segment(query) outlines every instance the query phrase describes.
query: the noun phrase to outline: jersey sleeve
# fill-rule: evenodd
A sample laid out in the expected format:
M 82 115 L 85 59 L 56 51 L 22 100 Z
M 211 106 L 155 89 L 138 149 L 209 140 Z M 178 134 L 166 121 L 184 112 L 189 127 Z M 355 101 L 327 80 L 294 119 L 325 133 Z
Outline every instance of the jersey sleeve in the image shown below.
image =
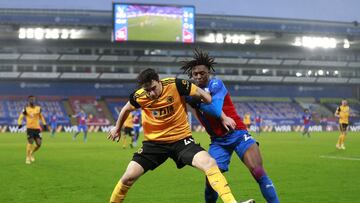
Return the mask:
M 176 78 L 175 80 L 176 86 L 178 91 L 181 96 L 191 96 L 195 95 L 196 90 L 198 87 L 194 85 L 189 81 L 184 79 L 180 79 Z
M 222 109 L 225 97 L 228 92 L 225 86 L 221 80 L 217 79 L 214 79 L 210 81 L 209 86 L 209 90 L 212 97 L 212 102 L 209 104 L 201 103 L 200 105 L 200 109 L 205 112 L 209 114 L 218 118 L 220 118 L 221 117 Z
M 212 99 L 220 99 L 224 100 L 224 98 L 228 92 L 225 86 L 221 80 L 217 79 L 214 79 L 210 81 L 209 88 L 210 93 L 212 97 Z
M 136 100 L 137 97 L 135 92 L 131 94 L 130 93 L 129 100 L 130 104 L 136 108 L 140 108 L 141 106 L 140 105 Z

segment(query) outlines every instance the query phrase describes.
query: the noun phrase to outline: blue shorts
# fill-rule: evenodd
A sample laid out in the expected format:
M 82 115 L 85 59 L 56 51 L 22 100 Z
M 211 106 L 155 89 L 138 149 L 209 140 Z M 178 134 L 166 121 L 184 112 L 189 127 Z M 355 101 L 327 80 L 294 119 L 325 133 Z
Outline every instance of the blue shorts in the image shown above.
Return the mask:
M 56 129 L 57 128 L 57 124 L 55 123 L 51 123 L 51 129 Z
M 311 124 L 305 124 L 304 127 L 304 129 L 309 129 L 310 125 Z
M 83 132 L 87 132 L 87 126 L 85 125 L 80 125 L 76 126 L 78 127 L 78 132 L 83 131 Z
M 228 167 L 230 163 L 232 153 L 235 151 L 240 159 L 242 160 L 245 153 L 249 148 L 252 145 L 256 143 L 256 140 L 249 134 L 247 130 L 236 130 L 236 131 L 223 137 L 212 138 L 212 140 L 208 151 L 211 156 L 215 159 L 219 167 L 222 171 L 228 171 Z
M 140 126 L 134 126 L 133 129 L 136 134 L 139 134 L 140 130 Z

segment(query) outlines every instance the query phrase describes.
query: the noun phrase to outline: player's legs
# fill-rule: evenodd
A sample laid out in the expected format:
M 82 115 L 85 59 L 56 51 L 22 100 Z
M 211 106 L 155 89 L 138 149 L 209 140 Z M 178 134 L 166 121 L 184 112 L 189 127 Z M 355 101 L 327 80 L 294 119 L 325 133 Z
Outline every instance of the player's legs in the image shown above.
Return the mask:
M 57 126 L 55 125 L 57 124 L 51 124 L 51 135 L 54 136 L 56 131 Z
M 216 142 L 212 142 L 210 145 L 208 152 L 212 158 L 213 157 L 215 159 L 219 168 L 222 173 L 228 170 L 228 166 L 230 163 L 232 151 L 227 149 Z M 216 202 L 218 198 L 218 194 L 212 187 L 209 182 L 207 178 L 206 177 L 205 192 L 205 202 L 208 203 L 216 203 Z
M 113 191 L 110 199 L 110 203 L 122 203 L 125 198 L 126 194 L 130 188 L 140 176 L 144 174 L 144 170 L 142 166 L 138 163 L 134 161 L 131 161 L 128 165 L 128 166 L 125 172 L 115 187 Z
M 26 159 L 25 163 L 27 164 L 31 164 L 31 155 L 33 148 L 34 138 L 30 136 L 29 135 L 28 133 L 27 143 L 26 150 Z
M 193 158 L 192 165 L 197 168 L 203 171 L 206 175 L 210 185 L 214 188 L 213 189 L 217 192 L 224 203 L 236 203 L 236 201 L 225 178 L 219 169 L 217 165 L 215 160 L 205 151 L 201 151 L 197 153 L 196 153 L 194 157 Z
M 260 126 L 261 128 L 260 124 L 257 124 L 256 127 L 256 131 L 257 135 L 260 135 L 261 130 Z
M 259 148 L 257 144 L 252 144 L 246 151 L 243 156 L 242 160 L 249 170 L 259 185 L 264 198 L 265 198 L 268 203 L 277 203 L 280 201 L 279 200 L 276 193 L 275 188 L 271 180 L 267 175 L 263 167 L 262 163 L 262 159 Z M 236 151 L 238 153 L 239 157 L 241 157 L 241 153 L 240 155 L 238 148 Z
M 122 142 L 122 147 L 125 148 L 126 148 L 126 139 L 127 137 L 132 138 L 132 128 L 126 127 L 124 129 L 124 134 Z
M 143 142 L 143 146 L 135 153 L 132 160 L 129 164 L 125 172 L 116 186 L 111 196 L 110 203 L 119 203 L 123 201 L 129 188 L 133 185 L 136 180 L 148 170 L 153 170 L 160 165 L 166 161 L 169 156 L 169 148 L 165 144 L 161 144 L 150 142 Z
M 344 140 L 343 138 L 344 134 L 343 136 L 344 132 L 344 127 L 342 123 L 340 123 L 339 126 L 340 133 L 336 146 L 337 149 L 341 149 L 341 147 L 343 144 L 343 140 Z
M 42 141 L 41 137 L 36 137 L 35 140 L 35 146 L 32 152 L 32 154 L 36 152 L 38 149 L 39 151 L 40 146 L 41 148 Z
M 304 129 L 303 135 L 308 135 L 306 136 L 310 137 L 309 126 L 310 128 L 309 124 L 305 124 Z
M 87 142 L 87 132 L 88 130 L 86 125 L 83 125 L 79 126 L 79 128 L 80 129 L 79 131 L 80 133 L 80 130 L 84 133 L 84 135 L 83 139 L 84 143 Z
M 134 134 L 132 138 L 132 145 L 130 146 L 135 147 L 137 146 L 137 142 L 139 135 L 140 131 L 139 133 L 139 127 L 135 126 L 137 127 L 134 127 Z
M 42 144 L 42 140 L 40 136 L 38 136 L 34 138 L 35 142 L 35 145 L 33 149 L 30 154 L 30 159 L 33 163 L 35 161 L 34 154 L 35 152 L 39 150 Z
M 77 126 L 77 130 L 74 134 L 73 136 L 73 140 L 75 140 L 77 136 L 81 131 L 81 126 Z
M 346 136 L 347 130 L 348 125 L 346 124 L 342 124 L 342 130 L 341 141 L 340 148 L 344 150 L 346 149 L 345 146 L 345 144 L 344 144 Z

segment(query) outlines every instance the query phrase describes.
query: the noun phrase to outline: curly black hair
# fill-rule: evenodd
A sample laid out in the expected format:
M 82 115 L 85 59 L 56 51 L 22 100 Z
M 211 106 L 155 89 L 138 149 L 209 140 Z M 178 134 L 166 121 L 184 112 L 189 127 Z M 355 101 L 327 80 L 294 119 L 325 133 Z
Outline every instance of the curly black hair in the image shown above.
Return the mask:
M 214 67 L 215 63 L 216 65 L 215 59 L 214 57 L 210 57 L 208 53 L 206 52 L 205 52 L 199 48 L 196 48 L 194 51 L 194 55 L 193 60 L 187 61 L 180 61 L 184 64 L 183 65 L 181 68 L 181 70 L 191 78 L 192 74 L 192 68 L 198 65 L 203 65 L 207 67 L 210 71 L 215 72 Z

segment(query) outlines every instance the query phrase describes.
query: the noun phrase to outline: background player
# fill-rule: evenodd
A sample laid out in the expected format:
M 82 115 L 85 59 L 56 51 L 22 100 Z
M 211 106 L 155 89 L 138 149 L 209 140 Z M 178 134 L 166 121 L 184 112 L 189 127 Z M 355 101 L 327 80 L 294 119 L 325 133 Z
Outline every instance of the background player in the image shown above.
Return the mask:
M 48 119 L 48 123 L 51 127 L 51 135 L 53 138 L 57 129 L 57 116 L 55 111 L 51 113 L 49 113 Z
M 75 115 L 72 115 L 73 118 L 77 118 L 78 122 L 77 131 L 73 136 L 73 140 L 75 140 L 78 134 L 82 131 L 84 134 L 83 142 L 87 142 L 87 123 L 87 115 L 84 110 L 80 110 L 80 112 Z
M 118 183 L 113 192 L 110 201 L 112 203 L 119 203 L 124 201 L 127 192 L 137 179 L 149 170 L 153 170 L 165 162 L 168 158 L 172 158 L 176 163 L 178 168 L 182 168 L 186 165 L 190 165 L 199 169 L 205 173 L 211 184 L 225 203 L 236 203 L 236 202 L 224 177 L 217 166 L 215 161 L 205 150 L 195 143 L 191 135 L 190 127 L 187 119 L 186 106 L 183 96 L 190 95 L 207 103 L 211 102 L 211 96 L 200 88 L 190 83 L 189 81 L 172 78 L 159 80 L 159 75 L 152 69 L 146 69 L 140 73 L 137 80 L 139 84 L 142 88 L 130 95 L 129 102 L 122 108 L 115 126 L 109 133 L 109 137 L 113 140 L 118 140 L 121 135 L 121 128 L 127 116 L 134 110 L 138 108 L 142 109 L 143 118 L 142 122 L 144 131 L 144 137 L 143 146 L 134 155 L 125 172 Z
M 132 146 L 135 147 L 137 146 L 137 141 L 139 137 L 141 124 L 141 111 L 137 110 L 135 111 L 133 111 L 132 114 L 133 127 L 134 133 Z
M 250 112 L 246 112 L 243 119 L 243 123 L 244 123 L 248 131 L 249 129 L 250 131 L 251 121 L 251 113 Z
M 129 114 L 129 115 L 126 119 L 123 125 L 123 130 L 125 135 L 123 137 L 122 144 L 123 146 L 121 147 L 126 148 L 126 134 L 132 141 L 134 136 L 133 131 L 133 121 L 132 121 L 133 119 L 131 114 Z M 130 146 L 132 147 L 132 142 L 131 140 Z
M 27 138 L 28 144 L 27 142 L 26 151 L 26 159 L 25 163 L 30 164 L 35 161 L 34 154 L 40 148 L 42 143 L 40 122 L 40 119 L 43 125 L 43 130 L 47 130 L 46 122 L 42 114 L 41 107 L 37 105 L 35 105 L 35 100 L 36 100 L 35 96 L 31 95 L 29 96 L 28 97 L 28 101 L 27 106 L 25 106 L 23 110 L 20 114 L 18 120 L 18 129 L 22 128 L 22 124 L 24 116 L 26 118 Z M 34 140 L 35 142 L 35 146 L 33 146 Z
M 255 119 L 256 133 L 258 135 L 260 135 L 261 129 L 261 124 L 262 120 L 261 116 L 259 112 L 256 112 Z
M 243 161 L 259 185 L 262 193 L 267 202 L 274 203 L 279 202 L 274 186 L 271 180 L 267 175 L 262 164 L 262 159 L 259 148 L 255 141 L 248 132 L 246 127 L 237 113 L 228 91 L 221 80 L 214 78 L 210 79 L 211 71 L 214 71 L 214 58 L 199 49 L 195 49 L 193 61 L 185 61 L 181 69 L 200 87 L 210 92 L 212 99 L 211 104 L 205 104 L 187 96 L 187 100 L 195 109 L 200 122 L 205 128 L 211 139 L 209 151 L 210 155 L 215 158 L 221 171 L 226 172 L 231 159 L 231 155 L 235 151 L 240 159 Z M 218 197 L 217 194 L 206 181 L 205 194 L 205 199 L 207 203 L 215 203 Z M 227 124 L 233 129 L 229 131 L 227 129 Z M 220 124 L 219 120 L 223 121 Z
M 306 133 L 309 138 L 310 136 L 309 128 L 310 126 L 310 122 L 312 118 L 311 114 L 308 109 L 304 109 L 304 113 L 302 117 L 303 121 L 304 127 L 302 135 L 304 136 Z
M 341 149 L 345 150 L 346 149 L 345 146 L 344 142 L 345 142 L 346 133 L 349 122 L 350 109 L 348 105 L 348 103 L 346 99 L 343 99 L 340 106 L 337 109 L 335 113 L 335 116 L 339 118 L 339 125 L 340 135 L 337 142 L 336 147 L 337 149 Z

